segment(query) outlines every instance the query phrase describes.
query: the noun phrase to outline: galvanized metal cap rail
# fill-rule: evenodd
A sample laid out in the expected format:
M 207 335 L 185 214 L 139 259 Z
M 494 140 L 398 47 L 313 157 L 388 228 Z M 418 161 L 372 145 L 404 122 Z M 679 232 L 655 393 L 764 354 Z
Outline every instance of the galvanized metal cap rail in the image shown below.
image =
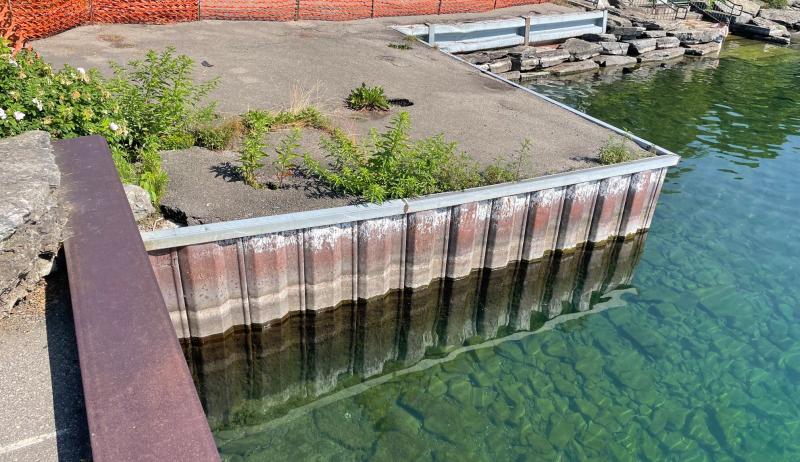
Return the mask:
M 219 455 L 174 330 L 105 140 L 94 135 L 55 143 L 56 160 L 61 171 L 64 195 L 61 200 L 68 213 L 68 237 L 64 243 L 83 387 L 94 461 L 219 461 Z

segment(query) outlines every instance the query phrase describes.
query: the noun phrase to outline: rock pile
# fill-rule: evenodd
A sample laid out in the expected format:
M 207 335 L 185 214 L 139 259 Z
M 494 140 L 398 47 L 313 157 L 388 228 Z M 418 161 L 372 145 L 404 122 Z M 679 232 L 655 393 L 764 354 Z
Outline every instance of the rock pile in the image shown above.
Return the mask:
M 760 4 L 747 0 L 737 0 L 743 3 L 743 12 L 731 23 L 731 29 L 735 34 L 764 41 L 780 44 L 791 44 L 791 31 L 800 31 L 800 1 L 785 9 L 771 9 L 761 8 Z
M 463 59 L 483 69 L 510 80 L 526 81 L 550 75 L 559 76 L 595 71 L 602 67 L 629 66 L 639 63 L 649 63 L 679 58 L 684 55 L 703 56 L 718 52 L 727 32 L 726 28 L 715 27 L 706 29 L 677 29 L 667 30 L 654 23 L 647 27 L 616 23 L 609 25 L 607 34 L 586 34 L 578 38 L 571 38 L 556 46 L 537 47 L 533 46 L 518 46 L 510 48 L 474 52 L 460 55 Z

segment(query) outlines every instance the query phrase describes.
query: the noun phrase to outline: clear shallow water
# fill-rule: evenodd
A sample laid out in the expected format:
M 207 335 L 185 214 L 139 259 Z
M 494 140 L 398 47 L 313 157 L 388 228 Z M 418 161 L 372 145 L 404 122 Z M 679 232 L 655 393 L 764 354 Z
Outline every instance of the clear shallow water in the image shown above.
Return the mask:
M 624 278 L 606 278 L 597 286 L 589 263 L 567 264 L 555 272 L 579 276 L 544 279 L 546 313 L 591 311 L 545 330 L 532 335 L 510 333 L 525 328 L 525 318 L 518 315 L 529 299 L 514 295 L 515 283 L 482 282 L 485 288 L 506 287 L 504 296 L 448 305 L 473 309 L 454 332 L 473 334 L 464 340 L 441 330 L 423 330 L 417 341 L 428 355 L 395 341 L 407 320 L 441 325 L 443 314 L 412 303 L 385 312 L 407 314 L 375 317 L 371 328 L 345 342 L 337 325 L 352 326 L 357 313 L 340 321 L 301 323 L 269 338 L 297 338 L 297 332 L 314 325 L 314 338 L 328 338 L 329 347 L 309 348 L 309 342 L 298 342 L 303 353 L 272 363 L 278 377 L 299 376 L 302 380 L 280 382 L 265 393 L 265 372 L 257 338 L 249 337 L 203 354 L 218 361 L 192 361 L 222 455 L 236 460 L 800 460 L 800 206 L 800 51 L 736 39 L 728 44 L 720 60 L 678 65 L 655 72 L 635 72 L 611 84 L 603 79 L 536 85 L 536 89 L 683 155 L 683 162 L 669 174 L 638 266 Z M 340 356 L 355 358 L 340 370 L 324 370 Z M 219 358 L 236 356 L 248 366 L 230 369 Z M 299 383 L 300 392 L 287 393 L 290 383 Z M 323 375 L 308 364 L 321 365 Z

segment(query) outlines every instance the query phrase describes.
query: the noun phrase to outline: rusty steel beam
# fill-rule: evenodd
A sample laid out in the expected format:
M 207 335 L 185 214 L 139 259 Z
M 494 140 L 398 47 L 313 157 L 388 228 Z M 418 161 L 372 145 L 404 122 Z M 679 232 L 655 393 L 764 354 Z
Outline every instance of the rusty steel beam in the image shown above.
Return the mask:
M 82 379 L 94 461 L 219 461 L 219 455 L 133 217 L 106 143 L 101 137 L 94 136 L 62 141 L 55 143 L 56 159 L 62 174 L 63 205 L 68 212 L 68 237 L 64 242 Z

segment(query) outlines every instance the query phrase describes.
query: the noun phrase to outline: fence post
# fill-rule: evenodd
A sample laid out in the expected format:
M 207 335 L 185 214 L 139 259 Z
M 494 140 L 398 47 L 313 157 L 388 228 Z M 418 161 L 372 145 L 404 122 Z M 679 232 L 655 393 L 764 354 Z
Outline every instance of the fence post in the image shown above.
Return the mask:
M 431 23 L 427 23 L 428 29 L 429 29 L 428 38 L 428 44 L 433 47 L 435 46 L 435 24 Z
M 525 16 L 524 18 L 525 22 L 524 31 L 524 40 L 523 45 L 527 47 L 530 43 L 530 35 L 531 17 L 529 16 Z

